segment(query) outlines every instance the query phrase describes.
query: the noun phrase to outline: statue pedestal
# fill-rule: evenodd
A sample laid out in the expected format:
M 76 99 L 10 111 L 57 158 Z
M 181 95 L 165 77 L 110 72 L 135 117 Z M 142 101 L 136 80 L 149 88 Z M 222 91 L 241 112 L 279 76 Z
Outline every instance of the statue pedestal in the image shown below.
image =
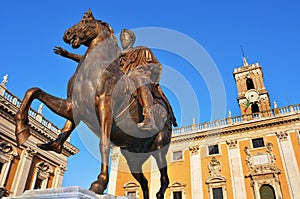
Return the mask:
M 98 195 L 93 192 L 77 186 L 74 186 L 70 187 L 66 187 L 50 189 L 44 189 L 28 190 L 24 192 L 21 196 L 9 197 L 5 197 L 2 199 L 55 199 L 136 199 L 135 197 L 129 196 L 114 196 L 106 194 L 104 195 Z

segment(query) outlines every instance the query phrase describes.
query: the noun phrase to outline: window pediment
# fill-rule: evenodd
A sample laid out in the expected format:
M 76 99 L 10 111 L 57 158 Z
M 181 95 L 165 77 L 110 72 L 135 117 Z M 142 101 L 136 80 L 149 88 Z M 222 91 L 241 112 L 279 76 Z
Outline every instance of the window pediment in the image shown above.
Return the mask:
M 184 187 L 187 185 L 179 182 L 174 182 L 173 184 L 168 187 L 173 188 Z
M 219 183 L 226 182 L 226 178 L 222 176 L 218 176 L 220 177 L 210 177 L 206 180 L 206 184 L 210 184 Z
M 123 188 L 134 188 L 139 187 L 139 185 L 133 182 L 129 182 L 129 183 L 124 184 Z
M 17 156 L 18 154 L 16 148 L 11 144 L 7 142 L 1 142 L 0 145 L 0 152 L 1 152 L 6 155 L 8 155 Z

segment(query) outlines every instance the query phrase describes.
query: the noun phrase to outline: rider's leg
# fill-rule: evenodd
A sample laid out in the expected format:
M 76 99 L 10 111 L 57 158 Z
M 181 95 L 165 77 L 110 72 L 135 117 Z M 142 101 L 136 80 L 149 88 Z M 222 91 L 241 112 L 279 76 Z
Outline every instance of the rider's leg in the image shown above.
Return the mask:
M 145 85 L 138 87 L 138 94 L 140 98 L 141 104 L 143 107 L 143 112 L 144 120 L 140 123 L 138 123 L 138 127 L 139 127 L 146 130 L 157 130 L 157 125 L 156 127 L 155 121 L 153 117 L 153 113 L 152 112 L 151 107 L 153 104 L 153 97 L 151 92 L 149 88 Z

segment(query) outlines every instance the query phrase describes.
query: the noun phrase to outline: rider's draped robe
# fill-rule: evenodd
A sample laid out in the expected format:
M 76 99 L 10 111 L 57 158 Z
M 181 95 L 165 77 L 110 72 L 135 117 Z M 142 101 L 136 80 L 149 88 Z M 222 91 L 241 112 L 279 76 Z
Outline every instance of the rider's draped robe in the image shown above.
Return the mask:
M 137 87 L 142 86 L 148 85 L 152 85 L 152 94 L 157 98 L 161 98 L 165 103 L 167 107 L 168 111 L 171 115 L 173 125 L 177 127 L 176 119 L 173 112 L 172 108 L 168 100 L 162 91 L 161 87 L 159 85 L 159 81 L 161 76 L 162 66 L 155 57 L 152 51 L 148 48 L 139 46 L 139 47 L 132 48 L 124 50 L 120 56 L 118 61 L 120 67 L 124 74 L 125 74 L 132 79 Z

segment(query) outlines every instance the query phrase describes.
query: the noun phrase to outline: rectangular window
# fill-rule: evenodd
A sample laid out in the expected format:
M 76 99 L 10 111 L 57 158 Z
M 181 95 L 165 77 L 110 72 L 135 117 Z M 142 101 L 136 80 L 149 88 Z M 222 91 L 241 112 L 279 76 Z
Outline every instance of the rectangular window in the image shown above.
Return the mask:
M 209 154 L 210 155 L 219 154 L 219 149 L 218 145 L 211 145 L 213 146 L 208 146 Z
M 252 139 L 252 144 L 254 149 L 255 148 L 264 147 L 265 146 L 263 138 L 255 138 L 257 139 Z
M 173 199 L 182 199 L 182 191 L 174 191 L 173 194 Z
M 178 160 L 182 160 L 183 158 L 182 151 L 175 151 L 177 152 L 173 152 L 173 159 L 174 161 Z
M 213 199 L 223 199 L 223 191 L 221 187 L 217 188 L 214 188 L 212 189 L 213 193 Z

